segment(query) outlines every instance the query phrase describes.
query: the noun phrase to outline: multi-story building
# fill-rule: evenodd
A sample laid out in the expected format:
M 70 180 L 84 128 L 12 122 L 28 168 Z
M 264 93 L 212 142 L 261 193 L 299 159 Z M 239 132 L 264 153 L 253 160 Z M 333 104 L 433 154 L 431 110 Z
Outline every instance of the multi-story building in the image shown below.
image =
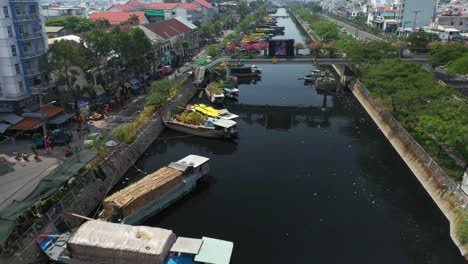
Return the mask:
M 0 0 L 2 9 L 0 12 L 0 112 L 18 112 L 24 108 L 31 108 L 39 106 L 39 100 L 37 92 L 44 88 L 45 82 L 44 74 L 40 71 L 39 64 L 41 56 L 46 53 L 48 47 L 44 30 L 44 22 L 40 12 L 40 7 L 37 0 Z
M 420 28 L 428 25 L 431 18 L 435 17 L 436 8 L 437 0 L 397 0 L 397 20 L 398 24 L 397 24 L 399 31 L 413 31 L 417 28 Z
M 86 16 L 86 10 L 84 7 L 74 6 L 61 6 L 56 4 L 54 5 L 42 5 L 42 14 L 46 19 L 62 17 L 73 16 L 81 17 L 85 18 Z

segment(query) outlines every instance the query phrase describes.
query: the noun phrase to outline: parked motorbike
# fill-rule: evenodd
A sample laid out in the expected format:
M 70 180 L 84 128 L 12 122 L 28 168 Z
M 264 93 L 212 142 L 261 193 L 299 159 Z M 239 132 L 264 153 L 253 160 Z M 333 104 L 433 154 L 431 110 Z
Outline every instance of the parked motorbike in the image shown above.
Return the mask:
M 64 156 L 67 157 L 71 156 L 73 153 L 73 152 L 70 146 L 68 146 L 64 151 Z
M 24 153 L 22 153 L 21 156 L 23 160 L 28 161 L 29 161 L 28 154 Z

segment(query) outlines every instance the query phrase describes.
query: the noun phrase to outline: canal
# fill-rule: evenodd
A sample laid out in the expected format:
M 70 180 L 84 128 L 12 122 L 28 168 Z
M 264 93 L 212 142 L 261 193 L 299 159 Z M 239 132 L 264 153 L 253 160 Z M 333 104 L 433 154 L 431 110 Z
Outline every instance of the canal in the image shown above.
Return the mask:
M 233 263 L 424 263 L 458 264 L 465 263 L 449 236 L 448 222 L 408 168 L 354 97 L 350 93 L 325 95 L 318 94 L 314 87 L 306 86 L 299 78 L 311 69 L 311 65 L 303 64 L 272 65 L 258 65 L 263 68 L 262 79 L 241 84 L 239 101 L 226 103 L 226 107 L 232 112 L 239 115 L 238 122 L 240 136 L 236 143 L 192 137 L 166 130 L 135 165 L 139 169 L 152 172 L 189 154 L 205 155 L 211 159 L 211 173 L 201 181 L 195 190 L 144 224 L 171 229 L 178 235 L 198 238 L 204 236 L 234 241 Z M 304 37 L 288 17 L 284 23 L 295 28 L 297 35 L 287 35 L 305 43 Z M 125 177 L 129 179 L 126 184 L 144 176 L 136 170 L 130 170 Z M 196 96 L 195 101 L 203 100 Z

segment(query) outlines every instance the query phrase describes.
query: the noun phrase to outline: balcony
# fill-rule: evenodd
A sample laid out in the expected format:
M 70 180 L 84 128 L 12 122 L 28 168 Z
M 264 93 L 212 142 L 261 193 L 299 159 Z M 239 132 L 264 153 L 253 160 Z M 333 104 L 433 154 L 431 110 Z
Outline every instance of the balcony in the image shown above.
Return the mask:
M 36 38 L 41 38 L 42 36 L 42 32 L 33 33 L 27 32 L 17 35 L 17 39 L 22 40 L 28 40 Z
M 25 21 L 36 20 L 40 20 L 40 16 L 36 14 L 23 14 L 19 15 L 17 14 L 15 18 L 12 20 L 17 21 Z
M 44 54 L 45 52 L 45 50 L 43 49 L 39 50 L 31 51 L 27 51 L 23 52 L 23 56 L 22 57 L 23 59 L 37 57 L 35 56 L 40 56 Z
M 41 73 L 42 73 L 39 69 L 38 67 L 34 67 L 36 68 L 26 69 L 26 70 L 24 74 L 26 76 L 32 76 L 37 75 Z

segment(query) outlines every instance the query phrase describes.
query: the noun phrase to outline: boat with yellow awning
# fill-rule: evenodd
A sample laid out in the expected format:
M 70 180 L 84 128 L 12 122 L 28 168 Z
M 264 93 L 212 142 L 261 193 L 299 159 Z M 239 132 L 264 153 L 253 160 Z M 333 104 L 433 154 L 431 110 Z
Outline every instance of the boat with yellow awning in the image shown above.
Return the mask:
M 204 104 L 195 104 L 191 105 L 187 105 L 187 110 L 196 112 L 195 111 L 210 117 L 222 119 L 231 120 L 236 118 L 239 116 L 229 112 L 227 109 L 216 109 L 210 106 L 208 106 Z

